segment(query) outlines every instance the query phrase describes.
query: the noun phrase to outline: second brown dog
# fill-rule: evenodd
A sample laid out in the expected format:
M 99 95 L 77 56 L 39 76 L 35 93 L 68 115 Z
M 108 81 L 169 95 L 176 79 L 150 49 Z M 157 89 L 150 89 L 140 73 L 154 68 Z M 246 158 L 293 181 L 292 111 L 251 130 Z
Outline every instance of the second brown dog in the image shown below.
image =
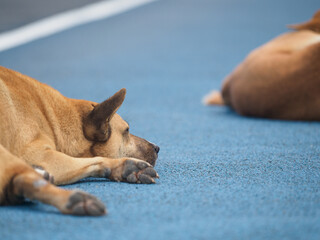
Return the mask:
M 305 23 L 291 26 L 295 31 L 283 34 L 250 53 L 247 57 L 224 81 L 221 93 L 214 91 L 204 98 L 204 103 L 208 105 L 227 105 L 231 107 L 238 113 L 242 115 L 267 118 L 293 120 L 320 120 L 320 11 L 318 11 L 311 20 Z

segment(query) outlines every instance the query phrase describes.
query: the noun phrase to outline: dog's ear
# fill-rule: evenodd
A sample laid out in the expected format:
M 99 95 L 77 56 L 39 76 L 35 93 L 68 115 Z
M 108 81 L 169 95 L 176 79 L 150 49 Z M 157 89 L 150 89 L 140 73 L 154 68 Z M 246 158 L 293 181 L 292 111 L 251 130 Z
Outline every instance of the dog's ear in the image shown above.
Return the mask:
M 304 23 L 299 24 L 289 25 L 288 27 L 295 30 L 310 30 L 315 32 L 320 33 L 320 10 L 319 10 L 313 15 L 312 19 Z
M 106 141 L 109 137 L 111 133 L 110 130 L 109 122 L 113 116 L 122 104 L 125 98 L 126 93 L 126 89 L 123 88 L 116 93 L 111 97 L 103 102 L 95 106 L 93 110 L 85 117 L 83 123 L 83 127 L 84 133 L 87 139 L 95 141 Z

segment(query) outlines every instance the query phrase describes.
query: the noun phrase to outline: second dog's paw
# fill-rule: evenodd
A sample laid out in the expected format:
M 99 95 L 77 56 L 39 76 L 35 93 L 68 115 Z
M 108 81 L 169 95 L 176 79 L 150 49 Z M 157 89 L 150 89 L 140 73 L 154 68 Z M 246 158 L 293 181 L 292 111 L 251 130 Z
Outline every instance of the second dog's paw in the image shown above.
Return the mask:
M 121 181 L 132 183 L 139 183 L 148 184 L 155 183 L 155 178 L 159 178 L 158 174 L 150 164 L 144 161 L 136 159 L 124 159 L 122 164 L 111 173 L 112 180 Z

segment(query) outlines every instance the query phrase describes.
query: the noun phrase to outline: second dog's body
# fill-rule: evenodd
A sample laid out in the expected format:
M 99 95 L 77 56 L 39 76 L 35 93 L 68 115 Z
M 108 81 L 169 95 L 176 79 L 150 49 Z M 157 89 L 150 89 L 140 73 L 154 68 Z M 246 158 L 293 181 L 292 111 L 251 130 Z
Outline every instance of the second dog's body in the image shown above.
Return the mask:
M 297 31 L 287 33 L 278 37 L 250 53 L 246 59 L 225 79 L 222 89 L 222 94 L 215 92 L 211 93 L 205 100 L 205 104 L 225 104 L 230 106 L 242 115 L 271 118 L 297 120 L 320 120 L 320 12 L 318 12 L 311 21 L 304 24 L 293 26 Z

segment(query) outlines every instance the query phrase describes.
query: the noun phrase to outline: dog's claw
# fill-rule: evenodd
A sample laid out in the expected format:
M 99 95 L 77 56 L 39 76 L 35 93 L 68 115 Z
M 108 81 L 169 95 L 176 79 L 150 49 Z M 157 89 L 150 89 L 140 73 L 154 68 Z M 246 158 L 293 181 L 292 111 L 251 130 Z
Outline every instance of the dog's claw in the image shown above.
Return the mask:
M 81 215 L 98 216 L 106 214 L 106 209 L 103 203 L 101 202 L 95 197 L 86 193 L 78 191 L 75 192 L 75 193 L 71 195 L 67 204 L 65 213 L 67 213 L 75 215 Z

